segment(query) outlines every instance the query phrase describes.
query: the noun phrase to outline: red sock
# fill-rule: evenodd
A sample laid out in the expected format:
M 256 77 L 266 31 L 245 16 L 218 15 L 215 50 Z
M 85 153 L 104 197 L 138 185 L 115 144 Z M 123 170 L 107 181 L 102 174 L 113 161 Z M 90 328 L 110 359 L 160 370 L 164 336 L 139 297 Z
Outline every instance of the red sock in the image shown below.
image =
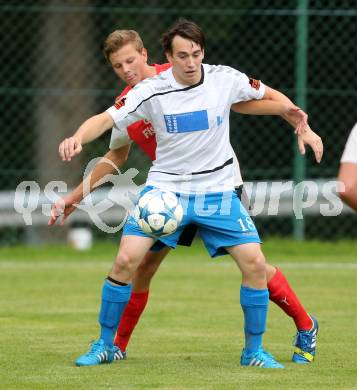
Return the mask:
M 118 328 L 116 336 L 114 342 L 115 345 L 119 347 L 121 351 L 125 351 L 130 338 L 133 331 L 147 303 L 149 294 L 149 290 L 145 291 L 136 293 L 132 292 L 131 297 L 124 311 L 120 322 Z
M 312 321 L 310 317 L 291 288 L 287 280 L 282 272 L 277 268 L 275 274 L 268 283 L 269 296 L 270 300 L 277 304 L 288 316 L 292 317 L 295 323 L 298 330 L 310 330 L 312 326 Z

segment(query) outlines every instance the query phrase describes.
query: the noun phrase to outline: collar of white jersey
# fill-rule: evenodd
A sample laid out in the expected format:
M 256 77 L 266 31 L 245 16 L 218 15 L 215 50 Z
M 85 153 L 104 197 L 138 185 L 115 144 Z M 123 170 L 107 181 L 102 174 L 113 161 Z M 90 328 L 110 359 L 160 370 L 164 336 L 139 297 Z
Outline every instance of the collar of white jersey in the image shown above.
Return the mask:
M 201 77 L 199 82 L 195 84 L 191 85 L 184 85 L 177 82 L 173 74 L 172 67 L 167 70 L 168 74 L 168 79 L 172 87 L 176 89 L 183 90 L 188 90 L 199 86 L 203 84 L 204 82 L 205 77 L 205 73 L 203 64 L 201 64 Z

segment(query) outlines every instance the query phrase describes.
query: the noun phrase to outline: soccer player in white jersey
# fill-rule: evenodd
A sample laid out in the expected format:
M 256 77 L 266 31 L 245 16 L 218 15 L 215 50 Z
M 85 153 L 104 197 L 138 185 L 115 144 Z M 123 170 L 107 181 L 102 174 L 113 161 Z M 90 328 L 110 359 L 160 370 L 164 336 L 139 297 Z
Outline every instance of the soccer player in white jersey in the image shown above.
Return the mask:
M 57 201 L 53 206 L 49 225 L 54 224 L 59 216 L 63 216 L 62 223 L 75 209 L 75 205 L 81 202 L 85 195 L 84 187 L 87 193 L 93 191 L 96 185 L 105 175 L 113 173 L 116 168 L 121 168 L 126 159 L 131 143 L 135 143 L 151 160 L 155 160 L 156 142 L 154 129 L 148 121 L 141 120 L 124 129 L 113 129 L 110 145 L 110 151 L 100 160 L 91 173 L 74 191 Z M 103 46 L 103 53 L 116 74 L 128 84 L 116 100 L 120 103 L 121 99 L 139 82 L 167 70 L 172 65 L 168 64 L 161 64 L 147 65 L 147 54 L 140 36 L 134 30 L 114 30 L 106 39 Z M 170 250 L 167 246 L 153 248 L 146 254 L 133 276 L 131 297 L 122 315 L 114 342 L 116 349 L 115 360 L 126 359 L 126 350 L 132 334 L 148 302 L 150 283 L 158 268 Z M 266 270 L 269 294 L 269 299 L 275 303 L 289 316 L 293 319 L 299 335 L 311 329 L 312 321 L 309 315 L 300 302 L 281 270 L 267 263 Z M 259 115 L 276 114 L 279 101 L 263 99 L 237 103 L 231 107 L 234 111 L 246 114 Z M 280 114 L 295 127 L 298 121 L 305 123 L 304 113 L 291 104 Z M 181 245 L 190 246 L 194 237 L 197 227 L 193 225 L 189 225 L 182 234 L 177 244 Z M 238 161 L 233 151 L 234 183 L 240 198 L 243 184 Z M 282 94 L 277 94 L 276 99 L 287 100 Z M 68 144 L 71 139 L 67 139 L 62 144 Z M 293 360 L 296 361 L 296 351 Z M 305 363 L 310 361 L 304 358 Z
M 353 209 L 357 212 L 357 122 L 353 128 L 346 143 L 344 151 L 341 160 L 340 168 L 338 176 L 338 180 L 343 184 L 343 189 L 339 190 L 339 195 L 343 201 Z
M 212 257 L 229 253 L 237 263 L 242 272 L 241 303 L 244 313 L 246 342 L 241 359 L 241 364 L 269 368 L 283 367 L 273 357 L 262 348 L 262 338 L 265 328 L 268 299 L 268 291 L 266 287 L 265 259 L 260 249 L 260 240 L 254 224 L 240 203 L 233 190 L 232 152 L 229 142 L 229 109 L 233 103 L 254 99 L 260 99 L 270 91 L 263 85 L 251 84 L 245 75 L 231 68 L 202 65 L 204 42 L 202 31 L 192 22 L 181 22 L 164 35 L 164 49 L 174 68 L 139 84 L 127 95 L 125 105 L 119 109 L 112 107 L 107 112 L 91 118 L 82 125 L 78 132 L 87 134 L 87 141 L 115 125 L 122 128 L 139 119 L 147 119 L 155 126 L 157 139 L 157 153 L 155 162 L 149 173 L 146 191 L 153 186 L 178 192 L 182 198 L 188 202 L 188 212 L 177 232 L 159 240 L 173 248 L 183 228 L 190 222 L 199 226 L 200 235 Z M 130 283 L 134 272 L 141 259 L 155 241 L 141 231 L 133 218 L 129 218 L 124 230 L 118 255 L 103 288 L 100 316 L 101 336 L 89 353 L 82 356 L 77 360 L 77 365 L 93 365 L 113 359 L 113 337 L 123 310 L 130 296 Z M 309 129 L 298 137 L 300 145 L 306 143 L 314 145 L 319 161 L 322 155 L 322 143 L 318 136 Z M 195 197 L 196 193 L 205 193 L 205 207 L 218 207 L 212 216 L 203 216 L 195 210 Z M 227 204 L 228 199 L 230 208 L 219 208 Z

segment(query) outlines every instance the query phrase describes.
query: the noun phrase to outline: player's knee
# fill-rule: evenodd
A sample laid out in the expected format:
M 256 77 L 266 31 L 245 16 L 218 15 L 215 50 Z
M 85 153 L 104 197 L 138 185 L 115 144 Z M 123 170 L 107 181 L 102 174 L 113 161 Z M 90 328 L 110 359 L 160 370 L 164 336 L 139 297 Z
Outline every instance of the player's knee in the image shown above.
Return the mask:
M 256 274 L 266 274 L 266 263 L 264 255 L 260 252 L 251 257 L 249 264 L 250 262 L 250 271 Z
M 122 273 L 126 273 L 130 274 L 134 272 L 135 268 L 133 260 L 127 253 L 123 252 L 122 252 L 117 255 L 112 271 L 116 274 Z

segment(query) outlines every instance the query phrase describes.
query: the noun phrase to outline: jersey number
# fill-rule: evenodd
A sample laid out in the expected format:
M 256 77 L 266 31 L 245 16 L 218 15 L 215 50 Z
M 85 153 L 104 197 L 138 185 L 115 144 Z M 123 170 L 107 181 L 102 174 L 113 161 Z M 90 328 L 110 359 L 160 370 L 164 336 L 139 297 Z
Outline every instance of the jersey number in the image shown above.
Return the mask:
M 256 229 L 254 224 L 251 218 L 249 216 L 245 218 L 245 221 L 241 218 L 238 219 L 238 223 L 240 224 L 241 229 L 243 232 L 250 231 L 255 231 Z

